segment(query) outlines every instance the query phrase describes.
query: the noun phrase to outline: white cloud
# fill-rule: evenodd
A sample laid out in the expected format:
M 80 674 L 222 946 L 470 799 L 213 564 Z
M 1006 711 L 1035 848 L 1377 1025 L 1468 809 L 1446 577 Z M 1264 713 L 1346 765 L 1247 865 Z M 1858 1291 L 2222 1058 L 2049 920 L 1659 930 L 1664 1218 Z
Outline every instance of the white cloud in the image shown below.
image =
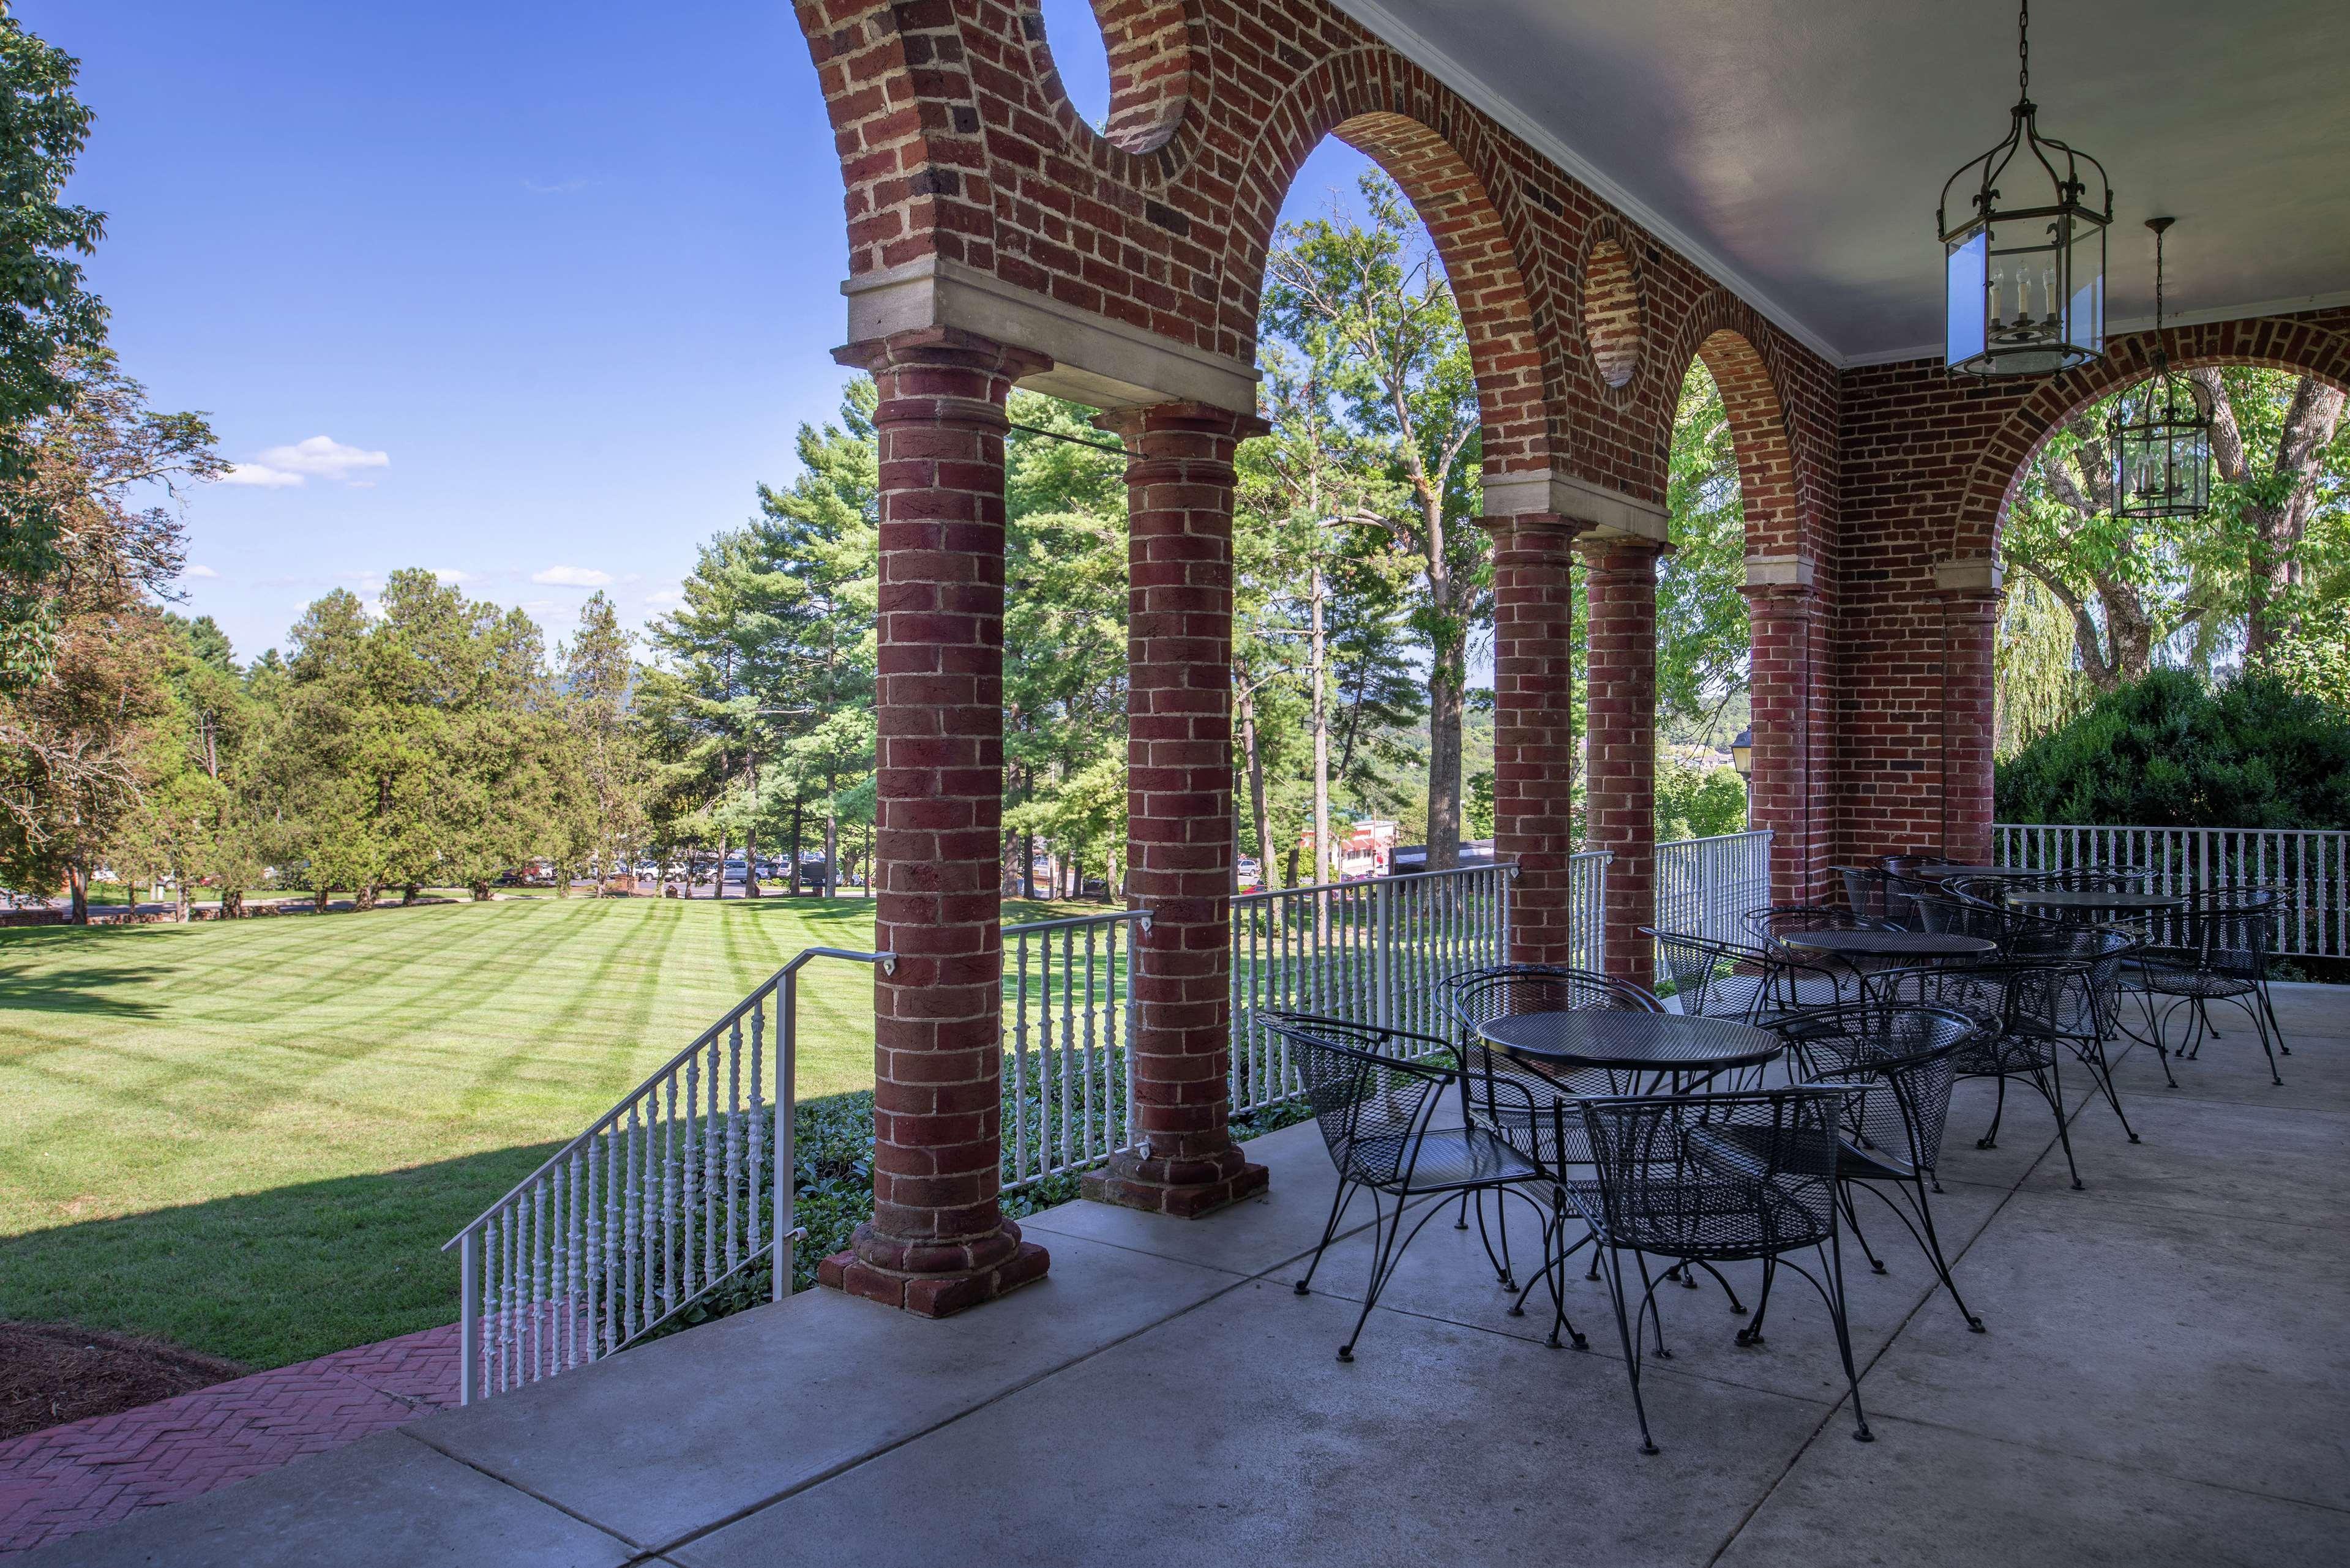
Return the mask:
M 647 595 L 644 601 L 647 606 L 652 607 L 665 607 L 681 603 L 682 594 L 678 588 L 658 590 Z
M 575 192 L 591 186 L 596 182 L 582 176 L 552 182 L 542 182 L 526 179 L 522 182 L 527 190 L 539 194 L 560 194 Z
M 218 481 L 224 484 L 274 488 L 299 486 L 305 483 L 304 475 L 257 463 L 234 463 Z
M 533 574 L 531 581 L 539 585 L 591 587 L 609 586 L 614 580 L 608 573 L 600 570 L 567 566 L 555 566 Z
M 459 586 L 474 580 L 472 574 L 455 568 L 432 568 L 432 576 L 443 586 Z
M 195 565 L 185 567 L 182 575 L 187 577 L 203 579 L 216 578 L 219 575 L 213 567 L 202 565 Z
M 332 479 L 347 479 L 354 471 L 389 467 L 389 453 L 344 444 L 326 435 L 317 435 L 290 445 L 270 448 L 260 453 L 260 463 L 274 470 L 298 475 L 314 475 Z

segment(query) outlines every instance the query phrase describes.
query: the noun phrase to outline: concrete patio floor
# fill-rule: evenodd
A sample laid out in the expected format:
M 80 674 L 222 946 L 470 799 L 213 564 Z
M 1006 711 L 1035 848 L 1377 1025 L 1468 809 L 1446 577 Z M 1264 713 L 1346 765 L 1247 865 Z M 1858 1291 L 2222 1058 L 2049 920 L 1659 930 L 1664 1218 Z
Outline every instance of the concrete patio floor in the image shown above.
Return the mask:
M 1293 1293 L 1326 1211 L 1333 1177 L 1312 1126 L 1253 1143 L 1274 1177 L 1267 1198 L 1192 1223 L 1076 1202 L 1027 1222 L 1055 1258 L 1046 1281 L 964 1317 L 931 1324 L 825 1291 L 721 1322 L 470 1409 L 448 1412 L 33 1553 L 38 1564 L 737 1564 L 852 1559 L 863 1564 L 1162 1560 L 1295 1563 L 1906 1564 L 1975 1563 L 2333 1564 L 2350 1557 L 2350 991 L 2283 986 L 2276 998 L 2293 1052 L 2272 1088 L 2249 1030 L 2230 1029 L 2167 1091 L 2150 1051 L 2123 1058 L 2124 1103 L 2145 1141 L 2132 1147 L 2101 1103 L 2073 1128 L 2086 1191 L 2070 1190 L 2044 1106 L 2012 1097 L 2000 1149 L 1976 1150 L 1990 1089 L 1960 1086 L 1936 1213 L 1985 1335 L 1970 1334 L 1890 1217 L 1869 1231 L 1890 1272 L 1847 1270 L 1865 1400 L 1877 1441 L 1856 1444 L 1825 1313 L 1792 1282 L 1773 1304 L 1767 1345 L 1741 1350 L 1719 1291 L 1666 1292 L 1661 1304 L 1675 1355 L 1644 1383 L 1660 1456 L 1640 1456 L 1606 1294 L 1575 1270 L 1569 1307 L 1592 1350 L 1550 1350 L 1543 1317 L 1511 1318 L 1473 1239 L 1440 1220 L 1419 1235 L 1347 1366 L 1334 1360 L 1368 1265 L 1366 1236 L 1333 1247 L 1308 1298 Z

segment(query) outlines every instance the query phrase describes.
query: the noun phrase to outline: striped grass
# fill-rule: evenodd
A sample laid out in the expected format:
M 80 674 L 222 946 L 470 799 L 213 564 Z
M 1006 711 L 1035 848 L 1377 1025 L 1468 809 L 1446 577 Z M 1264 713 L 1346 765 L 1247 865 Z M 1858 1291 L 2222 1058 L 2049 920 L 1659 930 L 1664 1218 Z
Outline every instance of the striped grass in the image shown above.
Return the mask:
M 741 901 L 527 898 L 328 916 L 82 930 L 40 928 L 0 932 L 0 1317 L 71 1322 L 159 1337 L 261 1367 L 453 1321 L 458 1279 L 440 1243 L 804 945 L 869 946 L 873 906 L 862 898 Z M 802 975 L 801 1096 L 870 1087 L 869 972 L 820 962 Z

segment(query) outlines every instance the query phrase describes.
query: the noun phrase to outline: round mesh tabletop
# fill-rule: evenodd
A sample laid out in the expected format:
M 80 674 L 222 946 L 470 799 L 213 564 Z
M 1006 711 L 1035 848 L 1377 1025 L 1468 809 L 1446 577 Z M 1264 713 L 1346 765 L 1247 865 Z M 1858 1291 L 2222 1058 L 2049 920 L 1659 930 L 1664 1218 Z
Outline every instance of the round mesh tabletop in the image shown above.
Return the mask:
M 1915 877 L 1936 881 L 1955 877 L 2016 877 L 2037 876 L 2044 874 L 2024 867 L 2008 866 L 1934 864 L 1921 867 L 1908 875 Z
M 1950 932 L 1911 931 L 1868 929 L 1823 929 L 1773 933 L 1776 940 L 1790 947 L 1844 955 L 1900 957 L 1946 957 L 1979 955 L 1994 951 L 1997 944 L 1987 939 Z
M 1494 1019 L 1480 1026 L 1481 1036 L 1505 1052 L 1552 1064 L 1642 1071 L 1720 1070 L 1762 1064 L 1776 1057 L 1783 1048 L 1781 1039 L 1770 1032 L 1721 1018 L 1607 1010 L 1518 1013 Z
M 2039 889 L 2012 891 L 2006 895 L 2007 901 L 2013 905 L 2095 911 L 2135 909 L 2159 909 L 2184 907 L 2185 896 L 2137 890 Z

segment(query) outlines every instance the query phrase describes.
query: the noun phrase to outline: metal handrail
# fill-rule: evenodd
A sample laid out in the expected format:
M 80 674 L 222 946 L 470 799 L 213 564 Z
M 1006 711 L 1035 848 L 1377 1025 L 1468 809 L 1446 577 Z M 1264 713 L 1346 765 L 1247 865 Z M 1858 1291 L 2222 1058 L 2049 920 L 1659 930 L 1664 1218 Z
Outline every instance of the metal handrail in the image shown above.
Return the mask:
M 609 1130 L 619 1117 L 735 1023 L 814 957 L 831 957 L 879 964 L 885 973 L 894 973 L 895 955 L 820 947 L 806 948 L 749 993 L 728 1012 L 620 1098 L 610 1110 L 556 1152 L 438 1249 L 443 1253 L 499 1212 L 556 1166 L 588 1144 L 596 1135 Z
M 797 975 L 808 961 L 823 956 L 895 970 L 895 954 L 814 946 L 802 950 L 443 1245 L 461 1249 L 460 1399 L 468 1405 L 480 1397 L 484 1360 L 491 1362 L 492 1390 L 546 1376 L 636 1344 L 764 1261 L 775 1300 L 790 1293 L 795 1244 L 806 1233 L 794 1222 Z M 766 1005 L 778 996 L 772 1125 L 763 1125 L 760 1085 Z M 489 1344 L 483 1334 L 485 1285 L 497 1334 Z M 769 1233 L 756 1239 L 761 1198 L 769 1198 Z M 741 1099 L 741 1069 L 749 1065 L 749 1103 Z M 721 1060 L 729 1075 L 721 1105 Z M 741 1024 L 750 1022 L 747 1058 Z

